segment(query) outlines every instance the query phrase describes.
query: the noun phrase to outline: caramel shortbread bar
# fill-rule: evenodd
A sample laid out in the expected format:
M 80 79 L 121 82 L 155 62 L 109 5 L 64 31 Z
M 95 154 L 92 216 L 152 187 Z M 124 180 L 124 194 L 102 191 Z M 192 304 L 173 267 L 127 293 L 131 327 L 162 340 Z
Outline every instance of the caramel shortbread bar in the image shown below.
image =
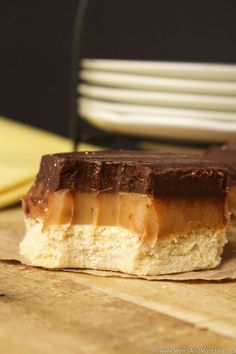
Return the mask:
M 217 167 L 214 163 L 185 155 L 178 155 L 167 153 L 153 153 L 118 151 L 105 151 L 101 152 L 81 152 L 46 155 L 42 157 L 40 170 L 36 180 L 23 203 L 27 230 L 26 235 L 20 246 L 20 251 L 29 264 L 50 268 L 83 268 L 124 272 L 139 275 L 152 275 L 174 273 L 216 267 L 220 262 L 224 244 L 228 218 L 225 202 L 227 187 L 227 170 Z
M 230 176 L 229 180 L 228 203 L 230 213 L 231 213 L 229 229 L 229 235 L 233 236 L 234 234 L 236 237 L 236 141 L 235 143 L 231 143 L 227 145 L 217 146 L 212 146 L 206 150 L 203 157 L 206 159 L 215 161 L 221 166 L 228 168 Z

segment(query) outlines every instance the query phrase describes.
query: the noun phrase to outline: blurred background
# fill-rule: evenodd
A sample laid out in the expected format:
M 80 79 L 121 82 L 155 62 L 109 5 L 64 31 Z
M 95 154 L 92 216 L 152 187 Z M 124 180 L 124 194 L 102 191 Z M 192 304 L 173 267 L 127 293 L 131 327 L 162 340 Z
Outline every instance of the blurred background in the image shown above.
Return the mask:
M 84 38 L 82 49 L 82 57 L 89 58 L 139 59 L 146 60 L 207 62 L 219 63 L 236 63 L 236 28 L 235 24 L 236 0 L 200 0 L 196 1 L 180 0 L 176 1 L 170 0 L 90 0 L 83 32 Z M 69 84 L 71 40 L 78 0 L 0 0 L 0 41 L 1 45 L 0 66 L 0 115 L 57 133 L 68 137 L 68 123 L 70 112 L 70 99 Z
M 45 154 L 73 150 L 72 139 L 78 133 L 81 144 L 74 144 L 75 149 L 84 150 L 111 147 L 149 149 L 159 149 L 177 152 L 188 152 L 201 155 L 206 147 L 213 143 L 220 144 L 236 139 L 236 31 L 235 21 L 236 0 L 200 0 L 196 1 L 182 0 L 39 0 L 0 0 L 0 138 L 0 209 L 18 202 L 28 192 L 38 170 L 41 156 Z M 88 4 L 82 28 L 82 41 L 74 29 L 81 15 L 81 4 Z M 91 59 L 80 62 L 76 52 L 80 49 L 80 59 Z M 77 38 L 72 52 L 74 33 Z

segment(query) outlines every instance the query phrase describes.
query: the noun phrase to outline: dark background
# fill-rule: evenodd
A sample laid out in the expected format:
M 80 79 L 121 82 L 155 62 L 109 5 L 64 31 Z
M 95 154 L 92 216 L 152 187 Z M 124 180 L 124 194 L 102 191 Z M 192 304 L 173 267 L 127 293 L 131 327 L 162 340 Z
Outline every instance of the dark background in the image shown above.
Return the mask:
M 236 0 L 90 0 L 84 28 L 84 43 L 82 47 L 82 57 L 114 58 L 133 59 L 236 63 L 236 27 L 235 23 L 236 9 Z M 0 0 L 0 114 L 16 120 L 24 122 L 64 135 L 68 135 L 70 108 L 69 76 L 70 72 L 70 58 L 72 30 L 79 0 Z

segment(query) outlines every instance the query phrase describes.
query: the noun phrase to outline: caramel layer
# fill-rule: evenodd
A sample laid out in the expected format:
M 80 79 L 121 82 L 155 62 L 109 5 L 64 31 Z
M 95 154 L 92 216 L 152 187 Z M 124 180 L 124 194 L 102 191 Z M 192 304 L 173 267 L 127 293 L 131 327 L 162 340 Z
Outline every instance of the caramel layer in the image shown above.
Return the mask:
M 47 230 L 51 225 L 64 224 L 87 224 L 97 226 L 120 226 L 138 234 L 142 239 L 149 240 L 154 240 L 158 237 L 165 238 L 172 234 L 187 234 L 192 231 L 205 228 L 223 228 L 227 223 L 224 198 L 164 198 L 166 199 L 156 198 L 143 194 L 119 192 L 121 193 L 95 192 L 73 192 L 65 189 L 50 193 L 44 202 L 39 204 L 36 202 L 25 205 L 25 211 L 28 216 L 32 218 L 42 218 L 44 222 L 43 230 Z

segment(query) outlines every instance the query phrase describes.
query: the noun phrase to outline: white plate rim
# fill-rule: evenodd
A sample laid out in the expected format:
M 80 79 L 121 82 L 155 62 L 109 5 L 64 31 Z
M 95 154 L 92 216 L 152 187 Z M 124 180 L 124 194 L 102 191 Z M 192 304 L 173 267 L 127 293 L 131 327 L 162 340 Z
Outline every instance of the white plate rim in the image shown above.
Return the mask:
M 90 110 L 108 111 L 122 113 L 139 113 L 157 116 L 160 115 L 166 116 L 183 117 L 193 118 L 202 120 L 202 119 L 219 121 L 223 121 L 236 122 L 236 112 L 223 112 L 215 111 L 186 109 L 165 107 L 158 107 L 152 106 L 138 105 L 123 103 L 108 101 L 97 100 L 89 98 L 82 97 L 78 99 L 78 105 L 85 109 Z
M 142 104 L 158 106 L 166 106 L 188 108 L 195 108 L 199 109 L 216 110 L 236 112 L 236 100 L 232 97 L 219 96 L 176 93 L 159 92 L 147 91 L 140 90 L 138 91 L 125 89 L 111 88 L 90 85 L 82 84 L 77 88 L 78 93 L 83 96 L 92 98 L 108 100 L 121 102 L 132 103 L 138 102 Z
M 200 79 L 221 80 L 232 81 L 236 81 L 236 64 L 213 63 L 193 62 L 152 61 L 132 60 L 99 59 L 93 59 L 85 58 L 80 63 L 82 68 L 87 69 L 123 72 L 132 72 L 141 73 L 149 75 L 157 75 L 177 77 L 186 77 Z
M 208 94 L 228 96 L 236 96 L 236 82 L 215 81 L 186 79 L 181 79 L 166 77 L 151 76 L 117 72 L 93 70 L 81 70 L 79 73 L 79 78 L 90 84 L 114 87 L 128 89 L 135 89 L 154 90 L 168 92 L 174 92 Z
M 88 112 L 80 110 L 81 116 L 98 127 L 111 132 L 117 132 L 125 134 L 130 134 L 142 136 L 162 137 L 169 138 L 209 142 L 222 142 L 236 134 L 236 123 L 233 131 L 231 127 L 226 129 L 215 125 L 214 126 L 203 127 L 199 124 L 194 126 L 188 126 L 180 124 L 167 124 L 167 120 L 161 124 L 158 122 L 149 122 L 152 124 L 147 124 L 147 121 L 143 122 L 143 117 L 140 117 L 140 120 L 135 119 L 135 124 L 126 119 L 122 121 L 121 118 L 108 111 L 105 112 L 101 111 Z M 138 123 L 142 122 L 142 124 Z

